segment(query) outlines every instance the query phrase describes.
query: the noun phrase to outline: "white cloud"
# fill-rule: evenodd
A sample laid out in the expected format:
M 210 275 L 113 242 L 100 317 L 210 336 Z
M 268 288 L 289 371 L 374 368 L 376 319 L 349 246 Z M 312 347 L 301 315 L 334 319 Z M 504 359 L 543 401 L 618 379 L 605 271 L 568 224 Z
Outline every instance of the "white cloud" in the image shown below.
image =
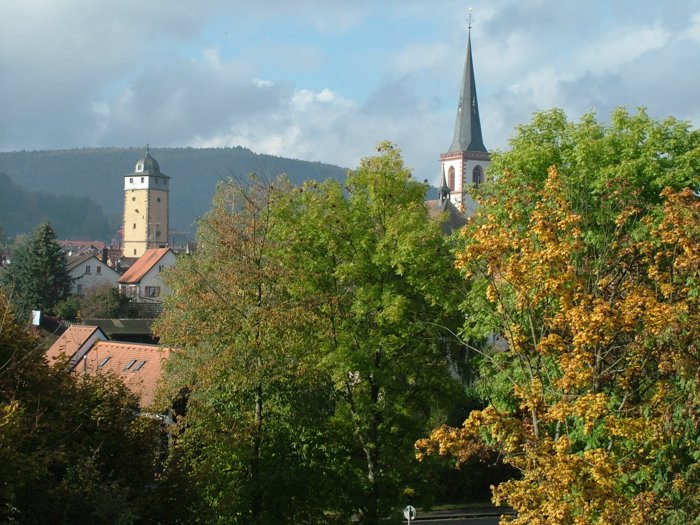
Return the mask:
M 595 72 L 599 72 L 613 70 L 635 61 L 649 51 L 661 48 L 670 40 L 672 34 L 658 24 L 650 26 L 634 27 L 617 27 L 608 34 L 594 40 L 594 42 L 584 46 L 577 52 L 576 67 Z
M 696 12 L 690 19 L 690 25 L 682 32 L 680 36 L 694 41 L 700 43 L 700 12 Z
M 460 0 L 430 3 L 420 0 L 329 2 L 322 0 L 237 0 L 202 0 L 195 5 L 186 0 L 117 1 L 89 2 L 82 0 L 30 0 L 4 3 L 0 29 L 0 149 L 145 144 L 207 146 L 246 146 L 256 151 L 353 166 L 381 139 L 394 140 L 419 178 L 438 177 L 438 154 L 450 145 L 466 44 L 466 7 Z M 578 3 L 556 1 L 474 0 L 472 40 L 485 145 L 502 148 L 518 123 L 529 120 L 533 111 L 560 106 L 573 116 L 594 108 L 604 117 L 610 107 L 646 105 L 656 114 L 698 119 L 700 76 L 688 58 L 700 54 L 700 12 L 689 17 L 687 6 L 632 0 Z

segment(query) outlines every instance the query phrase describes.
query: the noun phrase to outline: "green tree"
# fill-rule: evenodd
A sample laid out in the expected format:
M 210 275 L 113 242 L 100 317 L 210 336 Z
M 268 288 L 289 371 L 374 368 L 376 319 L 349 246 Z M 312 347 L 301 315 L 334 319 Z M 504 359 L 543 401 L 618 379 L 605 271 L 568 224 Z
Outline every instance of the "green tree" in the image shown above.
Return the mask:
M 700 185 L 700 133 L 673 119 L 657 122 L 641 111 L 636 116 L 617 109 L 606 126 L 587 114 L 577 123 L 569 123 L 560 110 L 537 114 L 531 123 L 520 127 L 509 152 L 494 156 L 495 183 L 482 189 L 482 207 L 466 229 L 457 259 L 471 286 L 464 305 L 466 336 L 500 334 L 505 341 L 480 352 L 481 393 L 491 402 L 484 410 L 472 412 L 461 428 L 441 428 L 420 445 L 428 452 L 453 452 L 461 462 L 491 447 L 521 471 L 521 477 L 498 486 L 493 497 L 516 508 L 513 523 L 591 524 L 696 523 L 700 507 L 698 487 L 700 428 L 694 415 L 698 410 L 700 287 L 700 201 L 695 191 Z
M 79 316 L 83 319 L 105 319 L 126 318 L 130 316 L 129 306 L 131 301 L 129 297 L 119 293 L 119 291 L 108 283 L 104 283 L 87 289 L 83 295 L 72 295 L 55 306 L 55 313 L 63 319 L 74 320 Z
M 345 189 L 338 182 L 309 183 L 276 202 L 280 226 L 274 233 L 281 244 L 280 259 L 299 280 L 292 283 L 291 293 L 313 317 L 317 333 L 313 351 L 332 377 L 336 400 L 335 419 L 346 426 L 355 444 L 354 465 L 358 494 L 355 503 L 363 523 L 378 523 L 421 490 L 419 467 L 413 457 L 413 441 L 444 418 L 448 400 L 461 398 L 460 385 L 450 377 L 449 333 L 462 323 L 458 310 L 461 286 L 458 272 L 454 268 L 449 242 L 442 234 L 438 223 L 430 220 L 424 202 L 426 186 L 413 180 L 397 149 L 387 142 L 379 144 L 379 155 L 363 159 L 358 169 L 348 175 Z
M 103 524 L 149 522 L 159 519 L 154 513 L 157 482 L 156 474 L 161 445 L 160 424 L 152 418 L 134 418 L 136 400 L 119 379 L 107 377 L 81 377 L 68 373 L 61 367 L 49 367 L 43 357 L 42 341 L 16 323 L 4 293 L 0 289 L 0 481 L 0 520 L 4 523 L 99 523 Z
M 179 418 L 172 462 L 190 472 L 189 481 L 199 499 L 182 518 L 185 522 L 199 521 L 228 523 L 325 522 L 327 511 L 341 510 L 345 502 L 337 461 L 347 455 L 341 439 L 327 423 L 334 407 L 329 378 L 321 372 L 310 352 L 314 339 L 306 313 L 291 299 L 287 289 L 298 277 L 282 266 L 271 233 L 278 225 L 272 211 L 272 203 L 290 191 L 283 179 L 270 185 L 253 177 L 244 185 L 230 181 L 219 185 L 211 211 L 200 221 L 196 254 L 184 257 L 164 277 L 172 290 L 157 329 L 163 342 L 178 349 L 168 363 L 166 378 L 170 398 L 186 387 L 188 395 L 185 415 Z
M 52 313 L 56 304 L 66 298 L 70 291 L 71 280 L 67 270 L 67 263 L 61 248 L 56 241 L 56 236 L 50 223 L 46 222 L 39 225 L 28 240 L 14 250 L 11 264 L 3 278 L 3 283 L 19 315 L 25 315 L 31 310 L 40 310 L 45 313 Z

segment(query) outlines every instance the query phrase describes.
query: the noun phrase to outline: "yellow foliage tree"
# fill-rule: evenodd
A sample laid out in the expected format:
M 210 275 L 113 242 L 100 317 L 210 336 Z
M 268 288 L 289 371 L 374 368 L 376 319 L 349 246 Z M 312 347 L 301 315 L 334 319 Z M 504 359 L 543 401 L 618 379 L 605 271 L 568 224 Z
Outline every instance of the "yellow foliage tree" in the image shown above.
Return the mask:
M 480 350 L 483 391 L 489 400 L 485 409 L 473 412 L 460 428 L 441 427 L 417 444 L 419 456 L 430 453 L 451 454 L 462 462 L 488 448 L 498 450 L 522 475 L 494 488 L 494 502 L 513 506 L 517 515 L 502 519 L 514 525 L 691 523 L 700 513 L 700 419 L 700 351 L 698 347 L 700 319 L 700 199 L 678 179 L 655 198 L 643 176 L 636 181 L 625 170 L 647 150 L 659 146 L 649 138 L 672 127 L 653 122 L 642 113 L 636 117 L 616 113 L 610 130 L 593 124 L 588 117 L 578 127 L 555 120 L 562 115 L 554 111 L 522 130 L 515 142 L 515 152 L 496 163 L 498 169 L 521 159 L 525 143 L 542 142 L 546 123 L 559 134 L 558 149 L 560 171 L 552 165 L 544 181 L 522 171 L 505 173 L 494 188 L 486 191 L 481 211 L 464 230 L 464 245 L 457 255 L 457 264 L 472 283 L 472 295 L 466 305 L 489 310 L 491 322 L 484 324 L 504 341 Z M 584 183 L 576 160 L 592 141 L 605 152 L 604 144 L 619 150 L 608 159 L 611 166 Z M 637 150 L 631 153 L 620 146 L 636 132 Z M 467 310 L 467 332 L 483 317 Z M 697 155 L 697 135 L 689 142 Z M 672 158 L 662 150 L 655 153 L 677 161 L 679 154 Z M 567 139 L 577 148 L 566 150 Z M 639 161 L 634 171 L 647 167 Z M 602 192 L 589 191 L 597 184 Z

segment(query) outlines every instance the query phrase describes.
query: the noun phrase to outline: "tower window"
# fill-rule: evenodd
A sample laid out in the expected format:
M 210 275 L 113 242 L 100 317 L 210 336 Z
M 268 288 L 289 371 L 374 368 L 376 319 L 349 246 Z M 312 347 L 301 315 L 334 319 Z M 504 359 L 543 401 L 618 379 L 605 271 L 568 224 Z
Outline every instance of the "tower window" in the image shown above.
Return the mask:
M 455 170 L 454 166 L 450 166 L 448 170 L 448 185 L 451 190 L 455 190 Z
M 135 248 L 133 251 L 133 255 L 135 256 L 137 252 L 137 251 Z
M 161 202 L 161 198 L 159 197 L 157 197 L 157 202 L 160 203 Z
M 134 195 L 133 197 L 132 195 L 132 201 L 135 201 L 136 200 Z
M 141 177 L 141 183 L 145 182 L 144 181 L 144 177 Z
M 130 178 L 129 181 L 131 183 L 133 183 L 133 178 Z
M 133 223 L 133 229 L 136 229 L 136 223 Z
M 475 187 L 478 188 L 483 181 L 483 171 L 481 167 L 482 166 L 477 165 L 473 170 L 472 175 L 472 181 Z

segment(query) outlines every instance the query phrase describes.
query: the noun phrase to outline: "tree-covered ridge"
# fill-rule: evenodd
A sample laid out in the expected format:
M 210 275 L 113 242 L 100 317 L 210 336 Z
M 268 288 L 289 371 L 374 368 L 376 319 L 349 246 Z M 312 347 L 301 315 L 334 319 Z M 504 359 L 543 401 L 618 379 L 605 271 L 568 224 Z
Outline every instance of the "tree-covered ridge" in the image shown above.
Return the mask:
M 269 178 L 285 173 L 292 183 L 299 185 L 309 179 L 322 180 L 328 178 L 343 179 L 346 169 L 317 162 L 311 162 L 255 153 L 242 147 L 229 148 L 151 148 L 151 153 L 157 160 L 163 173 L 171 177 L 170 196 L 171 229 L 195 233 L 194 221 L 209 209 L 217 183 L 231 175 L 241 177 L 254 172 Z M 108 241 L 121 225 L 124 201 L 124 176 L 133 172 L 136 162 L 144 156 L 145 147 L 127 148 L 86 148 L 66 150 L 0 152 L 0 172 L 7 173 L 14 183 L 26 189 L 36 188 L 52 194 L 88 198 L 102 207 L 108 220 L 109 238 L 97 237 Z M 22 230 L 27 233 L 33 225 Z
M 48 220 L 54 225 L 62 238 L 76 238 L 89 240 L 98 239 L 110 240 L 115 231 L 98 204 L 90 198 L 64 194 L 65 189 L 56 192 L 64 195 L 54 195 L 41 185 L 34 186 L 42 191 L 31 191 L 13 182 L 6 173 L 0 172 L 0 226 L 5 235 L 10 238 L 20 234 L 27 234 L 43 221 Z

